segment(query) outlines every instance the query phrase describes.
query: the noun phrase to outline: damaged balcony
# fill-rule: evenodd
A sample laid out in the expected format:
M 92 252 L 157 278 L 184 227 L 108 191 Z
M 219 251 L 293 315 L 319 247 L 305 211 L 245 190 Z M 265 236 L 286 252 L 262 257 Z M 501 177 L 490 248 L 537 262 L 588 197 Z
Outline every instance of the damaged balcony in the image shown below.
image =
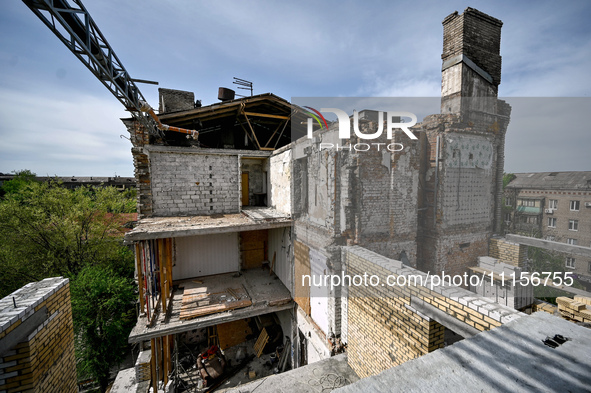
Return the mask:
M 126 242 L 130 242 L 142 240 L 172 238 L 219 233 L 239 232 L 243 231 L 289 227 L 293 224 L 291 217 L 272 208 L 267 207 L 243 206 L 241 213 L 191 216 L 161 217 L 153 217 L 140 220 L 135 228 L 127 234 L 125 238 Z
M 140 316 L 129 337 L 129 342 L 133 343 L 207 327 L 293 308 L 293 303 L 290 292 L 274 273 L 259 269 L 250 269 L 239 273 L 230 273 L 184 280 L 175 285 L 168 302 L 166 312 L 159 312 L 151 322 L 147 315 Z
M 243 366 L 256 356 L 256 363 L 266 363 L 270 352 L 291 346 L 282 339 L 290 334 L 293 324 L 291 313 L 294 306 L 291 290 L 293 286 L 291 236 L 292 219 L 271 208 L 247 206 L 238 214 L 215 214 L 208 216 L 164 217 L 143 219 L 135 229 L 126 236 L 126 241 L 135 247 L 137 277 L 139 293 L 139 318 L 128 339 L 129 343 L 137 343 L 147 359 L 142 367 L 149 367 L 153 386 L 182 380 L 188 383 L 196 378 L 193 368 L 203 351 L 223 351 L 220 356 L 235 361 L 227 370 Z M 269 339 L 257 347 L 254 340 Z M 212 383 L 220 378 L 209 375 L 208 382 Z M 230 375 L 231 371 L 218 370 L 222 376 Z M 283 360 L 283 370 L 290 360 Z M 257 376 L 265 376 L 261 369 Z
M 248 207 L 238 214 L 216 214 L 208 216 L 150 218 L 141 220 L 138 226 L 126 236 L 126 242 L 134 242 L 141 315 L 129 341 L 134 342 L 177 332 L 177 327 L 185 330 L 282 310 L 290 307 L 292 280 L 290 261 L 291 218 L 268 207 Z M 194 307 L 200 310 L 188 311 Z M 208 307 L 200 308 L 205 303 Z

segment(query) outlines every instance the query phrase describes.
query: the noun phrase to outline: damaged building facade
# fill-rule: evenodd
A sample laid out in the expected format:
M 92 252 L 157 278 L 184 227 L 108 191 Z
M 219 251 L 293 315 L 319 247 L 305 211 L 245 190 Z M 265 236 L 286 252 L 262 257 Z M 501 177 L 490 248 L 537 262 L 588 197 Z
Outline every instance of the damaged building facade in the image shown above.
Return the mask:
M 205 106 L 196 105 L 193 93 L 160 89 L 160 119 L 173 126 L 198 130 L 197 140 L 170 132 L 153 135 L 132 119 L 123 120 L 130 131 L 138 191 L 139 225 L 125 237 L 136 251 L 140 317 L 128 341 L 141 344 L 141 361 L 154 386 L 170 384 L 172 375 L 180 373 L 177 358 L 185 342 L 202 342 L 202 349 L 214 342 L 223 349 L 256 338 L 254 354 L 271 342 L 285 348 L 292 369 L 347 350 L 350 365 L 360 377 L 370 375 L 443 347 L 446 328 L 469 336 L 500 325 L 519 316 L 519 312 L 463 289 L 434 285 L 429 274 L 462 274 L 477 263 L 477 257 L 487 255 L 492 234 L 500 229 L 504 143 L 511 108 L 497 97 L 501 66 L 500 47 L 501 21 L 468 7 L 463 14 L 453 13 L 443 21 L 444 32 L 441 113 L 429 116 L 412 128 L 416 141 L 396 133 L 393 142 L 404 142 L 402 151 L 373 150 L 367 151 L 321 150 L 321 143 L 339 140 L 336 123 L 308 138 L 305 133 L 290 135 L 290 131 L 308 120 L 307 111 L 271 94 L 235 99 L 220 88 L 221 103 Z M 368 273 L 379 276 L 416 274 L 425 278 L 424 284 L 401 290 L 365 292 L 369 288 L 303 284 L 302 277 Z M 361 130 L 374 130 L 377 124 L 370 110 L 359 115 Z M 367 359 L 367 348 L 380 356 Z

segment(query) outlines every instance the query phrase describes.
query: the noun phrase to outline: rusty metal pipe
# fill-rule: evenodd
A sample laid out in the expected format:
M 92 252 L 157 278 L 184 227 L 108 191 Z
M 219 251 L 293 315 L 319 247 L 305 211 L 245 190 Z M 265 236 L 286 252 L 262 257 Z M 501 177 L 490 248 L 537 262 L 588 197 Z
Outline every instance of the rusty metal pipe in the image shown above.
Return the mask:
M 144 101 L 140 101 L 140 110 L 148 114 L 155 122 L 158 129 L 162 131 L 167 131 L 178 132 L 186 134 L 190 136 L 194 139 L 197 139 L 199 132 L 195 130 L 191 130 L 178 127 L 171 126 L 164 124 L 162 124 L 158 117 L 150 105 Z

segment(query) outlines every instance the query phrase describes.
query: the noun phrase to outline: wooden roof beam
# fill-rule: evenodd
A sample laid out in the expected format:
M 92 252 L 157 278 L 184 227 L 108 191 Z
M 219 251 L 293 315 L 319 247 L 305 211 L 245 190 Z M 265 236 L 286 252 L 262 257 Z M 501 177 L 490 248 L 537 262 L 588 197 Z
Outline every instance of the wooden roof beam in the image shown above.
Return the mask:
M 248 112 L 244 111 L 246 112 L 242 112 L 246 115 L 258 117 L 262 117 L 273 118 L 277 119 L 288 120 L 289 118 L 289 116 L 278 115 L 259 113 L 252 112 Z

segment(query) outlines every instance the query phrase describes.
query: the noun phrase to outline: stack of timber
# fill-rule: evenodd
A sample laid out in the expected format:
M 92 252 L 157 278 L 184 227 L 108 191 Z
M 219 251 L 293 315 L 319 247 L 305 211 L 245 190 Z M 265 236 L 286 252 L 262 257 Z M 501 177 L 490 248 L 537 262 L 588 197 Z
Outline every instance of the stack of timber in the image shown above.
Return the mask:
M 542 311 L 550 314 L 554 315 L 557 310 L 557 306 L 554 305 L 550 303 L 542 301 L 538 299 L 534 299 L 534 303 L 532 305 L 532 312 Z
M 180 320 L 186 320 L 202 316 L 216 313 L 250 306 L 252 302 L 243 286 L 236 288 L 227 288 L 214 292 L 208 292 L 207 287 L 185 288 L 183 295 L 180 316 Z
M 565 297 L 560 297 L 556 298 L 558 309 L 563 317 L 563 318 L 568 319 L 579 322 L 591 323 L 591 297 L 586 297 L 578 295 L 572 299 Z

